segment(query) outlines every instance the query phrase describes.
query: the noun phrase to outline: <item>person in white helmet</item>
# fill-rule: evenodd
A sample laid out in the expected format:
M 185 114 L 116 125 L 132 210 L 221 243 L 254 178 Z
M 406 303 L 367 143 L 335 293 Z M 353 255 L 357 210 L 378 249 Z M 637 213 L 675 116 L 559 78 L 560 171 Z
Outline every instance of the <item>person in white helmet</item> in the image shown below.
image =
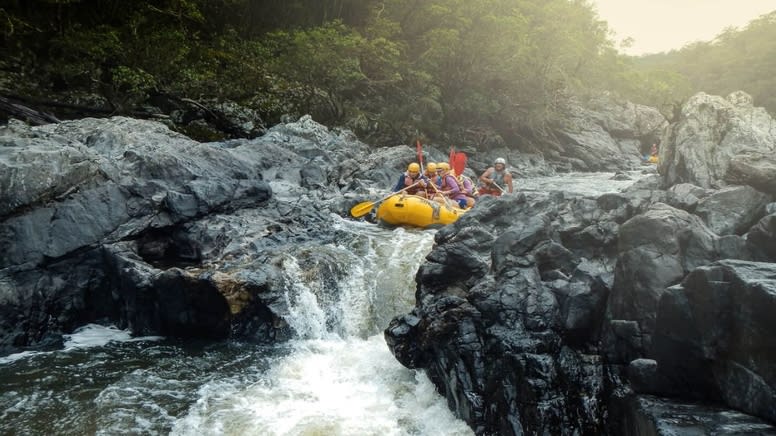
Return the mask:
M 488 195 L 499 196 L 505 193 L 513 193 L 512 174 L 506 169 L 506 159 L 498 157 L 494 162 L 494 166 L 489 168 L 479 177 L 480 185 L 478 191 L 480 195 Z

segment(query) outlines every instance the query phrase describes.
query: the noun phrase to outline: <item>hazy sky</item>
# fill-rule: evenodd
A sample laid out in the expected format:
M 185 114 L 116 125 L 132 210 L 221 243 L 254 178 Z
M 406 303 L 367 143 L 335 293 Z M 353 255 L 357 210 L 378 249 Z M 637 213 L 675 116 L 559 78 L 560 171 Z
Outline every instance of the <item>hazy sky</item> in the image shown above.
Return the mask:
M 749 21 L 763 14 L 776 10 L 776 0 L 592 0 L 598 11 L 600 18 L 608 22 L 610 27 L 616 34 L 614 39 L 618 42 L 628 37 L 634 38 L 632 48 L 620 50 L 635 55 L 678 49 L 690 42 L 711 40 L 728 26 L 744 27 Z

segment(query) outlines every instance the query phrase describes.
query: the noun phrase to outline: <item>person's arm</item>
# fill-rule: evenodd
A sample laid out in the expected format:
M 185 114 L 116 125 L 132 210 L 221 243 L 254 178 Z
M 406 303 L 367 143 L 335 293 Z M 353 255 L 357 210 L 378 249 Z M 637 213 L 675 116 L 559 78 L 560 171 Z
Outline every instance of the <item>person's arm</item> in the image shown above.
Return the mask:
M 511 173 L 506 173 L 504 177 L 504 181 L 507 186 L 505 187 L 508 193 L 513 193 L 513 179 Z
M 444 177 L 446 177 L 447 183 L 449 189 L 444 193 L 449 196 L 454 196 L 460 193 L 460 190 L 454 176 L 448 175 Z
M 463 180 L 463 184 L 464 188 L 466 194 L 472 194 L 473 190 L 473 182 L 467 177 L 466 176 Z
M 405 176 L 402 174 L 399 179 L 392 192 L 397 192 L 405 188 Z
M 483 184 L 490 185 L 493 181 L 490 177 L 494 168 L 490 166 L 479 178 L 479 179 Z

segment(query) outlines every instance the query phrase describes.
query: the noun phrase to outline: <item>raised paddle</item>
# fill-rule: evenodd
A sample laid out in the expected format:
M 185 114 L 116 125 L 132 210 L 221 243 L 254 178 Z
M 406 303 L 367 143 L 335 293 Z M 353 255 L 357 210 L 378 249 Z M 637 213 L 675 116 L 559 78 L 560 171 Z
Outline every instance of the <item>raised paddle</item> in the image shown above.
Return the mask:
M 350 212 L 353 217 L 358 218 L 363 216 L 367 214 L 378 204 L 394 195 L 398 194 L 402 192 L 419 184 L 420 180 L 411 185 L 404 188 L 396 192 L 392 192 L 392 193 L 376 201 L 372 202 L 369 201 L 360 203 L 356 205 L 352 208 Z

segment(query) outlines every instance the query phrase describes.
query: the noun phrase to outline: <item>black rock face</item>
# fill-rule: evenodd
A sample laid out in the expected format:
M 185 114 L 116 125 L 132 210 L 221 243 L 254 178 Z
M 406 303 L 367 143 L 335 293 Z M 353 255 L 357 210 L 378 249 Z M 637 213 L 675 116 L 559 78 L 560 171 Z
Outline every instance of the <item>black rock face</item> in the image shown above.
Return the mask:
M 535 194 L 484 200 L 459 221 L 437 232 L 436 244 L 417 274 L 417 305 L 411 314 L 396 317 L 385 331 L 386 341 L 397 359 L 408 367 L 425 369 L 456 414 L 466 420 L 478 434 L 667 434 L 684 428 L 704 434 L 738 434 L 736 428 L 773 433 L 773 380 L 776 344 L 763 333 L 772 330 L 773 272 L 774 264 L 749 262 L 753 253 L 768 258 L 769 222 L 763 207 L 752 207 L 752 217 L 761 221 L 744 236 L 717 234 L 698 216 L 663 203 L 671 194 L 637 187 L 620 194 L 607 194 L 596 199 L 570 198 L 555 194 Z M 726 407 L 740 410 L 765 420 L 726 411 Z M 680 397 L 671 401 L 641 394 Z M 701 399 L 717 405 L 690 403 Z
M 395 176 L 414 153 L 405 146 L 372 151 L 347 132 L 333 132 L 305 117 L 294 123 L 278 125 L 258 139 L 202 144 L 173 132 L 159 123 L 120 118 L 88 119 L 35 127 L 14 123 L 0 129 L 0 309 L 0 355 L 28 346 L 41 346 L 82 324 L 102 320 L 131 328 L 135 333 L 219 339 L 234 336 L 265 342 L 286 339 L 292 334 L 284 318 L 288 311 L 282 296 L 289 284 L 277 259 L 307 243 L 325 243 L 332 239 L 332 214 L 344 215 L 370 188 L 390 186 Z M 371 175 L 353 188 L 354 173 Z
M 656 360 L 662 376 L 670 381 L 668 387 L 682 393 L 694 393 L 705 399 L 718 399 L 733 407 L 772 422 L 776 422 L 776 344 L 772 333 L 776 327 L 776 264 L 728 260 L 724 260 L 696 269 L 685 278 L 681 285 L 669 288 L 665 297 L 660 302 L 657 319 L 657 330 L 650 355 Z
M 611 265 L 612 260 L 603 254 L 593 259 L 583 258 L 561 242 L 561 233 L 573 242 L 582 232 L 574 230 L 593 227 L 608 228 L 607 222 L 615 219 L 616 213 L 585 214 L 586 202 L 567 202 L 563 197 L 540 195 L 533 197 L 506 197 L 483 202 L 458 222 L 438 232 L 436 246 L 418 273 L 418 306 L 412 314 L 395 318 L 386 331 L 386 340 L 399 361 L 410 367 L 424 368 L 447 398 L 451 408 L 480 434 L 570 434 L 574 431 L 597 433 L 603 430 L 605 408 L 602 400 L 605 383 L 602 360 L 596 349 L 611 282 L 611 274 L 595 265 Z

